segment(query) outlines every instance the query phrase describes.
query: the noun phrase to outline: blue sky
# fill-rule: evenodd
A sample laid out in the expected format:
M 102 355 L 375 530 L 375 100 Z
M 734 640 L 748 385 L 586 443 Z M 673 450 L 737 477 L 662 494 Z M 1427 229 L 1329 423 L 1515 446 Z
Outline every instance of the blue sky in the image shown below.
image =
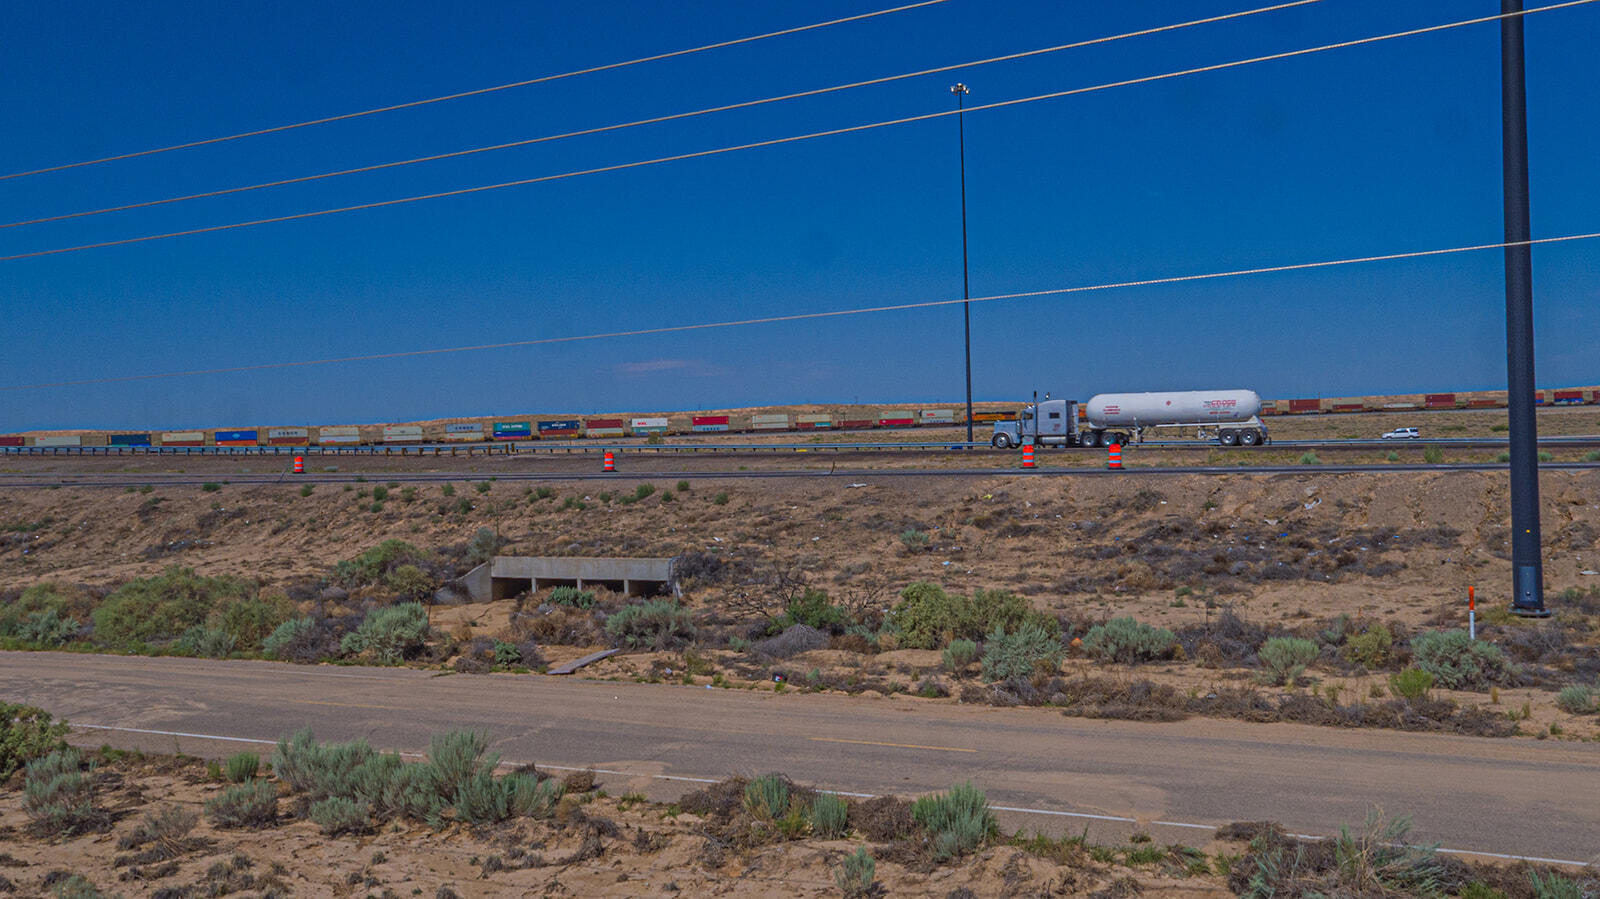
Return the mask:
M 949 118 L 423 203 L 0 263 L 0 313 L 8 336 L 0 387 L 522 340 L 961 297 L 957 122 Z M 966 115 L 971 290 L 977 296 L 1494 242 L 1501 238 L 1499 26 L 1493 23 L 1264 64 Z M 0 42 L 0 173 L 27 170 L 494 85 L 881 9 L 891 2 L 339 3 L 124 4 L 69 2 L 12 6 Z M 65 427 L 150 428 L 412 420 L 456 415 L 627 412 L 809 402 L 956 403 L 964 396 L 960 306 L 680 333 L 219 375 L 0 392 L 0 431 Z M 973 379 L 978 400 L 1152 389 L 1248 386 L 1271 398 L 1504 387 L 1504 284 L 1499 250 L 1455 256 L 973 305 Z M 1266 2 L 948 3 L 650 64 L 291 132 L 0 182 L 0 219 L 10 222 L 498 143 L 968 61 L 1250 8 Z M 0 231 L 0 256 L 290 214 L 703 150 L 950 109 L 952 82 L 967 82 L 976 105 L 1498 13 L 1492 0 L 1327 1 L 1234 21 L 741 111 L 320 182 Z M 1534 237 L 1600 231 L 1598 4 L 1530 16 L 1527 43 Z M 1600 240 L 1535 248 L 1537 367 L 1541 387 L 1600 382 Z

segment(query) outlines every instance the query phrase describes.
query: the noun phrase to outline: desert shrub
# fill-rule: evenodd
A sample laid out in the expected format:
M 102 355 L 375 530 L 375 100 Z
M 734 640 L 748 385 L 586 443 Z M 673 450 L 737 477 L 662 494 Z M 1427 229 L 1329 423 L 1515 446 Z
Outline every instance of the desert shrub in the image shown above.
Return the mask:
M 978 645 L 975 641 L 964 639 L 955 639 L 950 642 L 943 652 L 942 657 L 943 664 L 946 669 L 955 672 L 961 671 L 978 658 Z
M 1600 710 L 1600 692 L 1593 687 L 1585 685 L 1571 685 L 1561 690 L 1556 701 L 1559 708 L 1571 714 L 1589 714 Z
M 931 538 L 926 532 L 913 528 L 901 532 L 899 540 L 909 552 L 919 552 L 928 546 Z
M 830 645 L 830 639 L 825 633 L 804 624 L 795 624 L 788 627 L 780 634 L 751 644 L 748 649 L 753 653 L 775 659 L 786 659 L 798 654 L 812 650 L 825 648 Z
M 174 649 L 183 654 L 212 658 L 227 658 L 233 651 L 237 642 L 234 636 L 220 629 L 209 628 L 203 625 L 197 625 L 186 630 L 173 644 Z
M 911 806 L 912 819 L 931 837 L 931 849 L 935 857 L 942 860 L 961 855 L 976 849 L 984 839 L 997 831 L 997 824 L 987 806 L 985 794 L 970 784 L 957 784 L 947 793 L 930 795 L 918 798 Z
M 202 484 L 202 492 L 219 492 L 222 484 L 214 482 L 206 482 Z
M 339 643 L 327 625 L 307 616 L 288 620 L 280 624 L 262 642 L 262 653 L 270 658 L 301 663 L 314 663 L 337 654 L 339 650 Z
M 432 560 L 429 554 L 402 540 L 387 540 L 351 559 L 337 563 L 330 575 L 330 580 L 348 589 L 352 589 L 384 582 L 388 575 L 405 565 L 420 567 L 428 565 Z
M 522 655 L 520 649 L 514 644 L 496 640 L 493 644 L 492 651 L 495 665 L 502 667 L 509 667 L 516 665 L 522 661 Z
M 1444 459 L 1442 448 L 1435 446 L 1430 446 L 1424 449 L 1424 459 L 1427 464 L 1441 464 Z
M 835 882 L 845 899 L 861 899 L 875 894 L 875 861 L 866 846 L 859 846 L 855 852 L 844 856 L 834 871 Z
M 907 648 L 930 649 L 939 648 L 955 637 L 974 637 L 982 634 L 973 632 L 976 626 L 971 604 L 966 596 L 948 593 L 937 585 L 925 581 L 908 585 L 901 593 L 901 599 L 890 612 L 889 621 L 899 633 L 900 645 Z
M 454 806 L 458 818 L 463 821 L 476 824 L 500 822 L 510 817 L 510 794 L 503 782 L 496 780 L 489 771 L 481 771 L 456 784 Z
M 309 818 L 316 823 L 325 835 L 331 836 L 346 833 L 366 833 L 371 829 L 370 818 L 370 809 L 367 803 L 338 797 L 330 797 L 311 805 L 307 813 Z
M 1270 677 L 1269 683 L 1293 685 L 1304 672 L 1306 666 L 1319 655 L 1317 643 L 1307 639 L 1292 637 L 1272 637 L 1267 640 L 1257 652 Z
M 126 648 L 154 640 L 172 638 L 195 626 L 203 624 L 210 613 L 224 600 L 253 598 L 256 590 L 254 583 L 229 576 L 207 577 L 196 575 L 193 569 L 173 566 L 157 576 L 134 580 L 124 584 L 107 597 L 93 612 L 95 639 L 109 646 Z
M 378 502 L 383 502 L 387 500 L 389 495 L 389 491 L 387 487 L 379 485 L 373 488 L 372 493 L 373 499 Z
M 1042 629 L 1052 638 L 1060 635 L 1060 622 L 1054 617 L 1035 610 L 1028 598 L 1003 590 L 989 590 L 979 589 L 974 592 L 971 602 L 977 631 L 966 635 L 975 638 L 1000 628 L 1015 632 L 1025 624 L 1032 624 Z
M 1169 655 L 1176 641 L 1173 632 L 1138 622 L 1133 617 L 1121 617 L 1092 627 L 1082 639 L 1083 649 L 1088 653 L 1104 660 L 1128 664 L 1162 658 Z
M 590 609 L 595 603 L 595 592 L 588 590 L 582 590 L 574 586 L 561 585 L 551 589 L 548 599 L 550 603 L 569 606 L 581 609 Z
M 1400 895 L 1409 896 L 1440 895 L 1445 870 L 1437 854 L 1437 846 L 1421 847 L 1407 843 L 1412 820 L 1406 815 L 1385 821 L 1380 811 L 1374 810 L 1368 813 L 1364 827 L 1353 835 L 1348 827 L 1342 827 L 1339 835 L 1333 842 L 1333 854 L 1341 893 L 1360 896 Z
M 260 759 L 254 752 L 243 752 L 229 757 L 225 765 L 224 770 L 228 781 L 236 784 L 254 779 L 259 769 Z
M 799 596 L 789 600 L 777 624 L 783 628 L 798 624 L 830 633 L 841 633 L 849 621 L 849 616 L 845 609 L 831 603 L 826 592 L 808 588 Z
M 205 813 L 214 826 L 221 828 L 250 828 L 276 825 L 278 800 L 276 786 L 269 781 L 259 780 L 252 783 L 229 788 L 204 803 Z
M 1395 694 L 1407 700 L 1417 700 L 1425 697 L 1434 684 L 1434 676 L 1427 671 L 1416 667 L 1410 667 L 1389 677 L 1390 688 Z
M 1588 899 L 1588 895 L 1581 884 L 1555 871 L 1549 871 L 1544 877 L 1540 876 L 1537 870 L 1529 870 L 1529 885 L 1535 899 Z
M 833 839 L 843 834 L 847 825 L 848 811 L 848 802 L 838 795 L 830 793 L 818 793 L 809 807 L 807 818 L 813 833 L 823 839 Z
M 41 832 L 53 836 L 73 835 L 96 829 L 110 820 L 108 814 L 95 805 L 92 772 L 85 772 L 81 753 L 73 747 L 55 751 L 26 763 L 22 805 L 27 815 Z
M 1417 667 L 1433 675 L 1437 684 L 1447 689 L 1486 690 L 1489 686 L 1505 682 L 1511 674 L 1510 666 L 1499 647 L 1486 642 L 1472 640 L 1464 630 L 1419 633 L 1411 642 Z
M 552 816 L 557 803 L 565 793 L 565 785 L 551 777 L 541 781 L 535 774 L 512 773 L 503 778 L 509 798 L 509 811 L 513 816 L 545 819 Z
M 350 797 L 356 795 L 354 772 L 375 754 L 365 740 L 358 739 L 346 743 L 318 744 L 308 727 L 291 736 L 280 739 L 275 749 L 271 762 L 274 773 L 295 791 L 308 793 L 313 801 L 332 796 Z
M 499 536 L 494 530 L 487 527 L 481 527 L 476 532 L 474 536 L 468 544 L 467 553 L 467 559 L 470 564 L 477 565 L 487 561 L 499 552 L 502 547 L 508 542 Z
M 634 648 L 645 648 L 661 651 L 679 648 L 688 644 L 696 633 L 690 613 L 672 600 L 651 600 L 643 603 L 626 606 L 606 620 L 606 630 L 619 644 Z
M 466 730 L 455 730 L 434 736 L 430 741 L 429 762 L 434 769 L 439 795 L 447 801 L 456 801 L 462 790 L 483 777 L 491 774 L 499 762 L 499 755 L 489 753 L 489 735 L 485 732 Z
M 54 608 L 30 613 L 17 624 L 14 631 L 15 636 L 22 640 L 46 646 L 60 646 L 76 638 L 83 626 L 73 618 L 62 618 Z
M 362 800 L 380 821 L 402 816 L 418 820 L 429 820 L 435 816 L 440 806 L 435 769 L 427 764 L 404 762 L 397 753 L 375 753 L 354 767 L 347 781 L 350 794 L 344 797 Z
M 729 495 L 725 492 L 719 492 L 712 499 L 713 504 L 718 505 L 726 505 L 729 500 Z
M 1027 678 L 1039 670 L 1052 670 L 1058 666 L 1062 655 L 1062 649 L 1059 639 L 1034 623 L 1024 623 L 1013 633 L 1008 634 L 1004 627 L 998 627 L 986 637 L 982 659 L 982 670 L 984 679 L 991 682 Z
M 43 613 L 54 612 L 56 621 L 73 621 L 80 625 L 88 621 L 96 600 L 81 589 L 52 582 L 42 582 L 26 588 L 19 596 L 9 602 L 0 601 L 0 636 L 20 636 L 19 629 L 25 621 Z
M 198 821 L 198 814 L 192 810 L 175 805 L 166 805 L 157 811 L 147 813 L 139 825 L 117 840 L 117 848 L 123 850 L 152 846 L 157 851 L 147 854 L 161 858 L 173 858 L 193 845 L 187 838 Z
M 427 613 L 419 603 L 409 602 L 377 609 L 370 613 L 356 630 L 345 635 L 340 645 L 342 651 L 348 654 L 368 653 L 381 662 L 394 663 L 415 655 L 420 651 L 429 632 Z
M 385 587 L 396 595 L 404 599 L 417 602 L 427 599 L 437 590 L 437 582 L 433 577 L 413 563 L 399 566 L 385 576 L 383 582 Z
M 57 750 L 66 749 L 64 737 L 68 730 L 66 722 L 52 723 L 52 715 L 38 707 L 0 703 L 0 782 L 4 780 L 24 765 Z
M 770 820 L 776 820 L 785 816 L 788 811 L 791 793 L 791 786 L 787 778 L 780 774 L 765 774 L 752 779 L 744 786 L 744 804 L 746 809 L 756 816 Z
M 1316 465 L 1321 464 L 1320 458 L 1313 452 L 1308 451 L 1300 456 L 1299 463 L 1303 465 Z
M 279 595 L 269 599 L 249 598 L 226 602 L 208 618 L 207 626 L 220 630 L 232 636 L 237 649 L 246 652 L 255 652 L 262 649 L 264 641 L 284 622 L 293 616 L 294 608 L 286 597 Z
M 1392 633 L 1383 623 L 1375 623 L 1362 633 L 1352 635 L 1347 639 L 1344 651 L 1344 658 L 1367 669 L 1378 669 L 1388 662 L 1394 640 Z
M 57 899 L 102 899 L 103 894 L 97 889 L 91 881 L 79 874 L 72 874 L 55 883 L 52 889 L 52 895 Z

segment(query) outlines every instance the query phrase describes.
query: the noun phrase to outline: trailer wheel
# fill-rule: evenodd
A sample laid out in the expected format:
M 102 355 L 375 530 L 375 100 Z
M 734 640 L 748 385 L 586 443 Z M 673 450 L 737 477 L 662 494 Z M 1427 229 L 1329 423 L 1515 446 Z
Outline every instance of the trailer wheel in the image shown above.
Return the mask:
M 1011 442 L 1008 434 L 1001 433 L 994 435 L 991 442 L 994 447 L 1003 450 L 1011 448 Z
M 1240 441 L 1242 445 L 1249 446 L 1254 446 L 1258 444 L 1260 440 L 1259 432 L 1253 429 L 1247 429 L 1240 432 Z
M 1237 431 L 1231 430 L 1222 430 L 1219 435 L 1219 442 L 1224 446 L 1234 446 L 1238 444 L 1239 440 L 1239 435 Z

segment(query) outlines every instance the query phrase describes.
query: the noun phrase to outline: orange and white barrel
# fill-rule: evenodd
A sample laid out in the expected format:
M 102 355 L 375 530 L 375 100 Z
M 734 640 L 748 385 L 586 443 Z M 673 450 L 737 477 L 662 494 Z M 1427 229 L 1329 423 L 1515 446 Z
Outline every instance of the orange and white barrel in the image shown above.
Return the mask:
M 603 456 L 603 472 L 615 472 L 615 460 L 613 451 L 609 450 L 605 450 Z
M 1035 468 L 1034 447 L 1032 443 L 1026 443 L 1022 449 L 1022 467 L 1025 469 L 1031 469 Z
M 295 456 L 293 460 L 293 465 L 292 469 L 293 473 L 298 474 L 304 473 L 304 461 L 302 456 Z
M 1122 446 L 1118 443 L 1113 443 L 1108 446 L 1108 451 L 1107 468 L 1111 470 L 1122 470 Z

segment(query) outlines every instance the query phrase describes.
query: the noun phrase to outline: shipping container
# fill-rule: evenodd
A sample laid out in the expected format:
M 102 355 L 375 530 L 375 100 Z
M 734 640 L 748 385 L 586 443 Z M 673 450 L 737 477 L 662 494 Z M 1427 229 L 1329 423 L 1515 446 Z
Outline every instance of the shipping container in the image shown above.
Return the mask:
M 790 426 L 790 420 L 788 414 L 756 414 L 751 416 L 751 430 L 788 430 Z
M 318 444 L 323 446 L 358 445 L 362 442 L 358 426 L 332 426 L 318 428 Z
M 1429 409 L 1456 408 L 1456 395 L 1453 393 L 1441 393 L 1439 394 L 1425 394 L 1424 399 L 1425 407 Z
M 729 416 L 724 415 L 718 416 L 693 416 L 691 429 L 696 432 L 727 432 L 730 428 Z
M 586 420 L 584 424 L 585 436 L 598 438 L 621 437 L 625 435 L 625 420 L 620 418 L 596 418 Z
M 572 420 L 542 420 L 537 422 L 537 428 L 540 439 L 574 439 L 580 436 L 582 421 L 574 419 Z
M 1600 390 L 1593 390 L 1591 397 L 1591 403 L 1600 404 Z
M 256 446 L 259 442 L 259 432 L 255 430 L 218 430 L 213 433 L 213 444 L 217 446 Z
M 493 422 L 492 432 L 494 440 L 521 440 L 532 439 L 532 423 L 527 421 L 518 421 L 516 422 Z
M 20 447 L 26 445 L 25 437 L 18 435 L 6 435 L 0 437 L 0 446 Z
M 35 437 L 33 445 L 37 447 L 77 447 L 82 445 L 82 438 L 77 435 L 58 435 L 56 436 L 43 436 Z
M 1332 405 L 1332 411 L 1338 413 L 1352 413 L 1365 411 L 1365 405 L 1361 403 L 1336 403 Z
M 1409 402 L 1395 402 L 1393 403 L 1385 403 L 1382 408 L 1385 410 L 1395 411 L 1414 410 L 1422 408 L 1420 404 Z
M 160 437 L 160 445 L 164 446 L 187 447 L 202 446 L 206 445 L 205 434 L 201 431 L 180 431 L 176 432 L 163 432 Z
M 1014 420 L 1016 416 L 1015 410 L 1007 410 L 1003 411 L 977 411 L 973 413 L 973 422 L 983 422 L 1006 421 Z
M 1289 402 L 1289 410 L 1290 414 L 1299 413 L 1321 412 L 1322 402 L 1320 399 L 1291 399 Z
M 954 424 L 955 418 L 953 410 L 947 409 L 927 409 L 919 411 L 919 422 L 924 425 L 945 424 Z
M 479 423 L 459 423 L 446 426 L 444 440 L 452 442 L 481 442 L 484 437 L 483 426 Z
M 1544 391 L 1537 391 L 1535 394 L 1535 405 L 1541 405 L 1545 404 L 1545 395 Z
M 423 432 L 421 426 L 415 425 L 393 425 L 382 427 L 382 442 L 387 445 L 410 444 L 418 444 L 423 442 Z
M 877 423 L 881 427 L 908 427 L 915 425 L 915 415 L 909 410 L 885 410 L 881 412 Z
M 1477 398 L 1467 401 L 1468 408 L 1497 408 L 1505 405 L 1504 401 L 1490 398 Z
M 109 436 L 109 445 L 119 447 L 151 447 L 151 433 L 143 433 L 113 434 Z
M 270 445 L 304 446 L 309 445 L 310 430 L 306 427 L 281 427 L 268 429 L 266 442 Z
M 860 430 L 874 428 L 875 422 L 870 419 L 845 419 L 840 422 L 841 429 L 850 430 Z
M 630 428 L 633 434 L 637 435 L 646 434 L 666 434 L 669 428 L 669 419 L 664 417 L 645 417 L 630 419 Z
M 1583 404 L 1583 394 L 1581 390 L 1556 390 L 1553 394 L 1553 399 L 1555 404 Z
M 795 428 L 806 430 L 829 429 L 833 427 L 833 419 L 830 415 L 820 414 L 801 414 L 796 417 Z

